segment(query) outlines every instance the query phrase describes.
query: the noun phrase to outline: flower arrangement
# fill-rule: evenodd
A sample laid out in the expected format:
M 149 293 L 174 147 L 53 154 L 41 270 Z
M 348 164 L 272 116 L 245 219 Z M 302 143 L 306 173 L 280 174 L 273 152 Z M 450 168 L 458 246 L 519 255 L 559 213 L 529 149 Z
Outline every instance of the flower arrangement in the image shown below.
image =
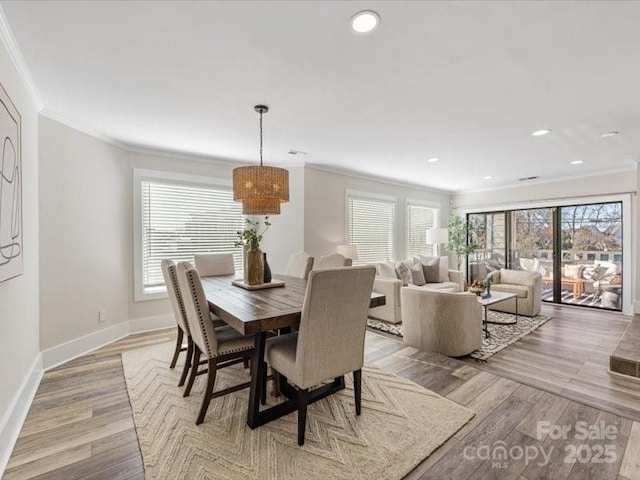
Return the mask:
M 245 228 L 236 232 L 236 237 L 235 246 L 247 246 L 252 249 L 258 249 L 263 236 L 271 225 L 268 216 L 265 216 L 262 222 L 264 225 L 262 229 L 260 220 L 253 221 L 248 218 L 245 219 Z

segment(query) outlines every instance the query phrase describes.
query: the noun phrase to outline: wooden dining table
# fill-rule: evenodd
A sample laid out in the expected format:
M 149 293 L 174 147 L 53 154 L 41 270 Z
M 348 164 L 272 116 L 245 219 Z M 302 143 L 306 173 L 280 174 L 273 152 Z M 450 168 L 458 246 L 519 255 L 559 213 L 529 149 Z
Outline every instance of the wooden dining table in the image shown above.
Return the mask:
M 276 332 L 286 333 L 300 322 L 307 281 L 303 279 L 278 275 L 274 275 L 274 279 L 285 281 L 285 286 L 258 290 L 248 290 L 231 284 L 237 275 L 206 277 L 201 279 L 210 310 L 242 335 L 255 335 L 255 345 L 251 365 L 251 376 L 247 423 L 249 427 L 253 429 L 294 411 L 297 407 L 293 399 L 262 410 L 260 405 L 266 403 L 266 393 L 265 388 L 267 376 L 267 370 L 264 355 L 267 336 Z M 337 379 L 332 383 L 319 388 L 310 395 L 310 403 L 344 388 L 344 376 L 341 381 Z M 372 292 L 370 308 L 385 305 L 385 295 Z M 281 390 L 285 395 L 291 396 L 287 386 Z

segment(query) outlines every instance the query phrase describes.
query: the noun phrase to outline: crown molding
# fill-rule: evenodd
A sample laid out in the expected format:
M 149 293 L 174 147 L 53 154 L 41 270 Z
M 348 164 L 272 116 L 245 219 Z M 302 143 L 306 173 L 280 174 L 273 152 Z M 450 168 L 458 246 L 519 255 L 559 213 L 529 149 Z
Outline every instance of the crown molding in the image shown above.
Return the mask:
M 130 148 L 128 145 L 113 138 L 91 129 L 68 119 L 50 110 L 43 108 L 39 113 L 43 116 L 62 124 L 68 127 L 86 134 L 97 139 L 105 142 L 122 149 L 127 150 Z
M 395 180 L 355 171 L 332 166 L 328 166 L 312 163 L 305 163 L 305 167 L 316 170 L 351 177 L 400 187 L 416 189 L 432 193 L 444 195 L 451 195 L 456 193 L 452 191 L 436 189 L 432 187 Z
M 488 192 L 493 191 L 512 189 L 532 185 L 539 185 L 585 178 L 590 177 L 594 177 L 611 174 L 627 172 L 636 170 L 636 165 L 629 165 L 629 166 L 603 170 L 599 170 L 594 172 L 586 172 L 582 174 L 569 175 L 524 182 L 514 183 L 492 187 L 478 189 L 464 190 L 452 192 L 454 196 L 467 194 Z
M 32 77 L 15 39 L 6 17 L 0 5 L 0 38 L 8 52 L 11 59 L 17 71 L 23 85 L 27 93 L 34 105 L 37 111 L 43 110 L 43 105 Z

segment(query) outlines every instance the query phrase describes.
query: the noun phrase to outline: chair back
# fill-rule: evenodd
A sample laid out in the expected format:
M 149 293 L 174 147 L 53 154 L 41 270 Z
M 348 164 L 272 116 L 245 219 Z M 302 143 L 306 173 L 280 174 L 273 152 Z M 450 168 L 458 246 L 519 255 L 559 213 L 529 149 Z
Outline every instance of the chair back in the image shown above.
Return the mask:
M 179 328 L 189 336 L 190 336 L 190 331 L 188 323 L 184 304 L 177 277 L 176 264 L 173 260 L 167 259 L 163 259 L 161 262 L 161 268 L 170 301 L 176 322 Z
M 296 358 L 296 368 L 304 382 L 301 387 L 305 388 L 362 368 L 364 361 L 364 345 L 366 326 L 374 278 L 376 271 L 374 266 L 362 266 L 312 271 L 309 276 L 298 335 Z
M 205 254 L 194 254 L 194 261 L 196 270 L 200 276 L 211 276 L 230 275 L 235 273 L 235 267 L 232 253 L 209 253 Z
M 218 347 L 218 343 L 214 325 L 211 319 L 210 311 L 198 272 L 190 262 L 180 262 L 177 266 L 177 276 L 184 303 L 188 323 L 193 341 L 207 358 L 212 358 L 217 355 Z
M 290 256 L 287 268 L 287 275 L 289 276 L 307 279 L 311 270 L 312 270 L 314 262 L 314 257 L 310 256 L 304 252 L 300 252 Z
M 314 264 L 313 268 L 317 270 L 317 269 L 321 269 L 343 267 L 350 267 L 352 264 L 352 259 L 346 257 L 339 253 L 334 253 L 325 256 L 321 256 Z

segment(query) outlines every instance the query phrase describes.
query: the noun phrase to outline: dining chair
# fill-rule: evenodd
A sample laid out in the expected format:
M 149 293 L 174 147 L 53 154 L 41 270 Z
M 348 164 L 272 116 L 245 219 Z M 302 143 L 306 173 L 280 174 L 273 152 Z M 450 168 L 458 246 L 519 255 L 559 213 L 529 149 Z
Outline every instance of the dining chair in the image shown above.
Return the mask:
M 306 280 L 308 278 L 309 274 L 313 267 L 314 261 L 314 257 L 309 256 L 306 252 L 300 252 L 290 256 L 288 263 L 287 270 L 287 276 L 302 278 Z
M 334 253 L 329 255 L 321 256 L 314 264 L 313 268 L 317 270 L 317 269 L 321 269 L 343 267 L 348 267 L 352 266 L 352 259 L 346 257 L 339 253 Z
M 235 273 L 235 267 L 232 253 L 208 253 L 204 254 L 194 254 L 194 261 L 195 267 L 201 277 L 225 275 L 230 275 Z
M 184 395 L 188 397 L 193 386 L 196 376 L 207 373 L 207 381 L 199 413 L 196 420 L 196 425 L 201 424 L 205 417 L 210 401 L 214 398 L 231 393 L 250 386 L 250 381 L 214 392 L 215 383 L 217 370 L 248 360 L 253 351 L 254 341 L 254 336 L 243 336 L 229 326 L 214 328 L 209 313 L 209 308 L 199 274 L 192 264 L 188 262 L 180 262 L 177 267 L 177 277 L 183 295 L 186 315 L 194 344 L 192 366 Z M 203 370 L 199 370 L 201 356 L 205 357 L 207 368 Z
M 174 353 L 170 365 L 171 369 L 175 368 L 180 352 L 186 350 L 186 355 L 185 362 L 178 386 L 183 386 L 191 365 L 191 361 L 193 354 L 193 344 L 188 324 L 184 305 L 176 274 L 176 264 L 173 260 L 167 259 L 161 260 L 161 268 L 165 283 L 177 326 L 177 338 Z M 183 341 L 186 336 L 187 342 L 187 348 L 183 347 Z
M 287 380 L 297 387 L 296 399 L 298 411 L 298 444 L 303 446 L 305 437 L 306 417 L 310 388 L 329 380 L 344 382 L 344 374 L 353 373 L 356 415 L 361 415 L 361 370 L 364 363 L 364 347 L 366 324 L 372 289 L 376 270 L 374 266 L 358 266 L 314 271 L 310 273 L 303 305 L 299 331 L 267 339 L 265 355 L 266 362 L 270 365 L 282 389 Z

